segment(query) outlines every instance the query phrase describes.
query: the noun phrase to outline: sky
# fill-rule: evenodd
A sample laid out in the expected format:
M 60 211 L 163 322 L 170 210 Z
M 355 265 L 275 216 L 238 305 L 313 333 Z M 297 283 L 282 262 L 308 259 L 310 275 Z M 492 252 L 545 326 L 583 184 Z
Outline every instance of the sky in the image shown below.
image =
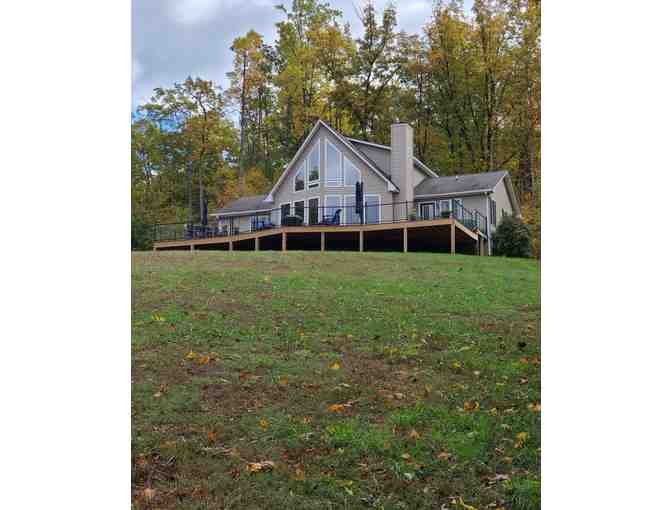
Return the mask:
M 289 8 L 292 0 L 133 0 L 132 5 L 132 109 L 150 99 L 154 88 L 171 86 L 189 76 L 212 80 L 225 87 L 229 84 L 225 74 L 232 68 L 233 54 L 229 49 L 234 39 L 253 29 L 262 35 L 266 44 L 275 41 L 275 23 L 283 19 L 283 13 L 273 7 L 283 2 Z M 397 0 L 397 28 L 410 33 L 419 33 L 430 18 L 433 0 Z M 356 8 L 361 6 L 363 0 L 328 0 L 332 6 L 342 11 L 344 19 L 350 22 L 355 38 L 362 33 L 356 13 Z M 380 13 L 389 0 L 375 0 L 374 4 Z M 465 10 L 469 10 L 474 0 L 465 0 Z

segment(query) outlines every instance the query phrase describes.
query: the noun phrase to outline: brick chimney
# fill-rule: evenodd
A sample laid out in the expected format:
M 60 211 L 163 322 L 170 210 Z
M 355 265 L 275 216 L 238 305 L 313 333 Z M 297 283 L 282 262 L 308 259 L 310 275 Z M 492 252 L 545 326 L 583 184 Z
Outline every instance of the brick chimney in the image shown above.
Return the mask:
M 392 181 L 396 184 L 400 191 L 397 198 L 397 202 L 412 202 L 414 197 L 413 180 L 413 130 L 409 124 L 403 123 L 396 123 L 391 125 L 391 173 Z

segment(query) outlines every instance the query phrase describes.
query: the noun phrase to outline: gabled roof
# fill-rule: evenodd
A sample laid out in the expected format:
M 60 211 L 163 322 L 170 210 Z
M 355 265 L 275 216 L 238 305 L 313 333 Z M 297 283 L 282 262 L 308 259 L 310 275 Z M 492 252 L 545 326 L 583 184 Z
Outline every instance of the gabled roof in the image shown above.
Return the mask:
M 516 215 L 521 215 L 521 210 L 508 171 L 502 170 L 497 171 L 428 178 L 424 180 L 415 187 L 414 192 L 414 198 L 425 198 L 441 196 L 450 196 L 469 195 L 493 192 L 495 187 L 503 180 L 514 211 Z
M 326 123 L 319 118 L 313 128 L 300 147 L 290 162 L 286 165 L 285 169 L 268 194 L 265 199 L 266 202 L 272 202 L 274 193 L 287 176 L 289 172 L 318 131 L 321 126 L 328 130 L 334 136 L 353 152 L 360 160 L 389 185 L 387 190 L 399 192 L 398 188 L 392 181 L 389 175 L 381 170 L 374 162 L 359 150 L 344 136 L 332 128 Z
M 388 151 L 391 151 L 391 148 L 392 147 L 349 137 L 347 138 L 355 147 L 360 146 L 369 146 Z M 424 173 L 430 177 L 438 177 L 438 174 L 437 174 L 421 161 L 418 158 L 414 157 L 413 160 L 415 168 L 420 171 Z M 381 170 L 389 175 L 391 170 L 390 168 L 381 167 Z
M 263 202 L 267 195 L 263 194 L 264 195 L 259 195 L 243 197 L 236 199 L 225 207 L 221 208 L 212 213 L 211 216 L 215 216 L 246 213 L 247 212 L 252 213 L 262 211 L 267 211 L 271 209 L 268 204 Z
M 488 172 L 428 178 L 424 180 L 415 187 L 414 192 L 416 197 L 421 196 L 425 196 L 464 193 L 476 193 L 493 191 L 495 187 L 508 173 L 507 171 L 495 171 L 493 172 Z

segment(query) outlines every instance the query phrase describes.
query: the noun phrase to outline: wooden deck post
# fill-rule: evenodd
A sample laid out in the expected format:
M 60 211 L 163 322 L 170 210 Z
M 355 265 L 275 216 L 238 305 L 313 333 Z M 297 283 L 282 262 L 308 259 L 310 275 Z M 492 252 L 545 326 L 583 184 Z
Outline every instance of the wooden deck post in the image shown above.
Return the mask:
M 359 233 L 359 251 L 362 252 L 364 251 L 364 234 L 363 230 L 360 230 Z
M 287 249 L 287 234 L 286 232 L 282 232 L 282 251 L 286 251 Z
M 407 228 L 403 228 L 403 252 L 406 253 L 407 253 L 408 249 L 408 230 Z
M 259 251 L 260 239 L 259 237 L 255 237 L 255 251 Z
M 326 234 L 323 230 L 321 233 L 321 251 L 325 251 L 326 239 Z
M 190 251 L 195 251 L 195 246 L 196 245 L 192 244 L 190 246 Z
M 451 223 L 451 254 L 455 254 L 455 226 L 454 219 Z
M 230 240 L 229 243 L 229 251 L 233 251 L 234 250 L 233 241 L 234 240 Z

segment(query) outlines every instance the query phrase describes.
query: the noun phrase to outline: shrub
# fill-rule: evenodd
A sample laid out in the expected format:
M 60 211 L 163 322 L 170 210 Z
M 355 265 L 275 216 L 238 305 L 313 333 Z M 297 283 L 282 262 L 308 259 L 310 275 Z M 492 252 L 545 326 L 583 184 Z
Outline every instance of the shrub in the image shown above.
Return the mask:
M 494 251 L 495 255 L 511 257 L 519 257 L 528 258 L 532 256 L 532 235 L 529 227 L 519 219 L 509 215 L 505 215 L 493 236 Z
M 134 216 L 132 219 L 131 232 L 131 249 L 134 251 L 145 250 L 149 250 L 152 248 L 153 234 L 153 226 L 147 222 L 142 218 L 138 216 Z

